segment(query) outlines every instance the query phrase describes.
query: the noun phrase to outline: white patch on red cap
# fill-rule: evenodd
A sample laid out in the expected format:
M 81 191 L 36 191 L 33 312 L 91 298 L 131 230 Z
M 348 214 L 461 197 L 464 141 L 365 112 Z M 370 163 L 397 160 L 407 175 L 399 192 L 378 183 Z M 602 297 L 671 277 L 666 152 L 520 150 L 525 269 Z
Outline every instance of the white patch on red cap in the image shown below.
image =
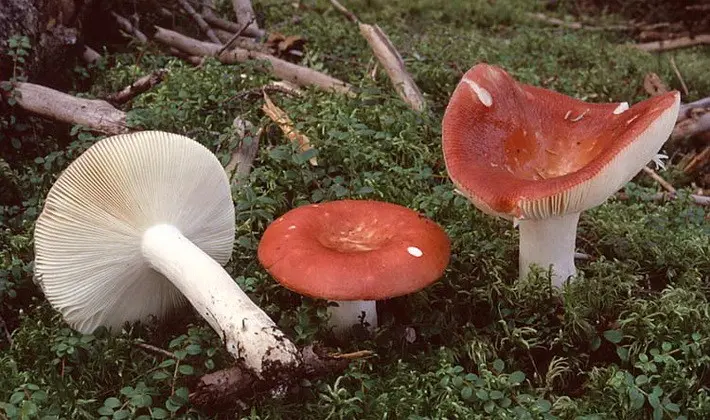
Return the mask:
M 407 248 L 407 252 L 411 255 L 415 257 L 421 257 L 423 254 L 422 250 L 414 246 L 410 246 Z
M 478 98 L 486 107 L 490 107 L 493 102 L 490 92 L 476 83 L 470 80 L 464 78 L 463 80 L 476 94 Z

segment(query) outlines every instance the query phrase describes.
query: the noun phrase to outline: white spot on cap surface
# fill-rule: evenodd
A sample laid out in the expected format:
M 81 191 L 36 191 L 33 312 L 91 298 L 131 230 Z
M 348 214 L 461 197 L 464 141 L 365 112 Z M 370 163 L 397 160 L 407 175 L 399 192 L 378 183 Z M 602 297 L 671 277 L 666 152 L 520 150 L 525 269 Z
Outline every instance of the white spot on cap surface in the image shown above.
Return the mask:
M 415 257 L 421 257 L 423 254 L 422 250 L 414 246 L 410 246 L 407 248 L 407 252 L 411 255 Z
M 629 109 L 629 104 L 626 102 L 621 102 L 613 112 L 613 114 L 617 115 L 622 113 Z
M 486 107 L 490 107 L 493 102 L 490 92 L 476 83 L 470 80 L 464 78 L 463 80 L 476 94 L 478 98 Z
M 292 225 L 287 228 L 288 230 L 292 230 L 296 228 L 296 225 Z

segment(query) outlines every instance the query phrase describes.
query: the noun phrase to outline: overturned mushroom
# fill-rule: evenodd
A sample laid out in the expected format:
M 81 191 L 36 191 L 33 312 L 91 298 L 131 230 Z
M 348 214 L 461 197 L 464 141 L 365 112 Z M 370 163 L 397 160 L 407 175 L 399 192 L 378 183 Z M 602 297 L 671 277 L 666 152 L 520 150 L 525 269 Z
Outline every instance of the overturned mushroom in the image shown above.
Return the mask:
M 50 190 L 35 229 L 35 276 L 49 301 L 72 327 L 86 334 L 101 326 L 118 329 L 126 322 L 144 320 L 151 315 L 161 317 L 185 303 L 185 297 L 224 341 L 229 352 L 240 359 L 259 376 L 273 365 L 294 366 L 298 363 L 297 351 L 267 315 L 251 301 L 222 267 L 230 259 L 235 231 L 235 216 L 228 179 L 217 158 L 205 147 L 186 137 L 158 131 L 148 131 L 106 138 L 96 143 L 69 165 Z
M 499 67 L 480 63 L 468 71 L 455 89 L 444 115 L 442 130 L 442 146 L 448 174 L 455 185 L 477 208 L 488 214 L 513 220 L 520 228 L 520 277 L 525 279 L 532 263 L 548 270 L 552 266 L 553 285 L 560 287 L 570 276 L 575 275 L 574 256 L 577 223 L 581 212 L 601 204 L 630 180 L 650 161 L 654 159 L 673 129 L 679 107 L 680 95 L 675 91 L 654 97 L 630 107 L 625 102 L 605 104 L 589 103 L 555 92 L 517 82 Z
M 377 326 L 376 301 L 413 293 L 429 285 L 440 278 L 449 261 L 450 245 L 447 235 L 439 225 L 408 208 L 390 203 L 364 200 L 343 200 L 302 206 L 289 211 L 271 224 L 264 233 L 258 249 L 259 260 L 269 273 L 286 288 L 307 296 L 333 301 L 338 306 L 329 306 L 330 324 L 336 334 L 340 334 L 360 321 L 367 322 L 372 329 Z

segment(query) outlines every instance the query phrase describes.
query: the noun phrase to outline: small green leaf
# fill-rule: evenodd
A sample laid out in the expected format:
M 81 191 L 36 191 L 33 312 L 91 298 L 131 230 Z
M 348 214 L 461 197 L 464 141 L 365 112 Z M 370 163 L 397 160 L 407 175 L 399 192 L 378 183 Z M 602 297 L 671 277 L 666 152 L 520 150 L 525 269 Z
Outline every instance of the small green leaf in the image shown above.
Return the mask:
M 105 407 L 116 408 L 121 406 L 121 403 L 119 399 L 114 397 L 109 397 L 104 401 L 104 405 Z
M 645 375 L 642 374 L 642 375 L 637 376 L 635 379 L 635 384 L 639 386 L 640 386 L 649 382 L 649 378 Z
M 609 341 L 615 344 L 617 344 L 622 341 L 623 337 L 623 333 L 619 330 L 613 329 L 612 330 L 608 330 L 603 333 L 604 337 Z
M 636 386 L 628 388 L 628 395 L 630 399 L 632 409 L 637 410 L 644 406 L 645 400 L 645 396 Z
M 500 359 L 496 359 L 493 363 L 493 368 L 495 371 L 499 373 L 503 371 L 505 367 L 505 363 Z
M 179 372 L 184 375 L 193 375 L 194 373 L 194 369 L 192 366 L 188 365 L 180 365 L 178 369 Z
M 672 403 L 669 403 L 665 404 L 665 409 L 670 412 L 674 413 L 678 413 L 680 412 L 680 408 L 678 404 Z
M 525 374 L 521 371 L 516 371 L 512 373 L 511 373 L 509 377 L 509 381 L 513 384 L 518 384 L 522 383 L 525 379 Z
M 468 400 L 472 398 L 473 394 L 473 389 L 469 386 L 465 386 L 461 391 L 461 396 L 464 400 Z

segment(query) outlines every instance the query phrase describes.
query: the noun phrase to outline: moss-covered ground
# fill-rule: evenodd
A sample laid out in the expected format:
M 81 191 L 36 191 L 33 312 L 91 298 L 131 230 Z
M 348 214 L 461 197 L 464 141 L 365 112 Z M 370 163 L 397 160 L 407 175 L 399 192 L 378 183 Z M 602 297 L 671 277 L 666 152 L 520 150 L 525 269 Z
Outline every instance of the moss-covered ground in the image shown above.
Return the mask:
M 270 0 L 254 2 L 266 29 L 306 37 L 304 64 L 352 83 L 361 92 L 354 97 L 308 89 L 303 97 L 272 94 L 274 101 L 287 112 L 316 149 L 319 166 L 311 166 L 264 115 L 258 95 L 231 99 L 236 93 L 265 84 L 271 79 L 248 64 L 227 66 L 209 59 L 199 68 L 164 54 L 155 45 L 113 55 L 105 66 L 77 71 L 77 81 L 89 74 L 95 79 L 83 95 L 96 96 L 119 89 L 158 67 L 170 70 L 166 81 L 131 102 L 130 120 L 144 127 L 188 135 L 210 148 L 226 164 L 234 147 L 232 121 L 237 115 L 267 129 L 248 183 L 232 190 L 237 212 L 237 237 L 228 272 L 300 346 L 317 340 L 342 351 L 373 350 L 374 357 L 354 361 L 345 372 L 308 382 L 279 399 L 263 393 L 218 411 L 194 408 L 184 397 L 197 375 L 229 366 L 230 361 L 217 336 L 201 318 L 186 311 L 176 318 L 126 327 L 119 335 L 81 335 L 69 329 L 32 283 L 33 225 L 50 185 L 64 167 L 99 138 L 77 128 L 67 137 L 42 127 L 42 141 L 22 145 L 34 128 L 17 126 L 13 170 L 21 183 L 23 205 L 0 207 L 0 312 L 13 336 L 10 347 L 0 328 L 0 418 L 169 418 L 330 419 L 452 419 L 460 418 L 579 419 L 710 419 L 710 226 L 706 209 L 683 199 L 656 203 L 643 199 L 659 189 L 650 179 L 641 174 L 625 189 L 631 200 L 612 200 L 581 215 L 577 247 L 593 259 L 579 262 L 580 279 L 562 291 L 551 290 L 544 275 L 517 283 L 517 231 L 506 221 L 488 217 L 454 192 L 443 165 L 440 122 L 449 96 L 465 70 L 482 61 L 502 66 L 519 80 L 591 101 L 637 101 L 647 97 L 641 86 L 645 74 L 654 71 L 675 88 L 680 86 L 668 60 L 673 55 L 690 90 L 686 102 L 710 93 L 710 51 L 699 47 L 655 56 L 624 45 L 628 40 L 620 33 L 566 30 L 530 21 L 525 13 L 537 10 L 534 1 L 490 1 L 379 0 L 346 2 L 363 21 L 377 23 L 389 34 L 430 105 L 425 113 L 414 113 L 397 97 L 383 71 L 371 79 L 372 54 L 359 32 L 325 1 L 301 1 L 299 10 L 291 2 Z M 452 260 L 441 281 L 416 294 L 380 302 L 381 326 L 372 337 L 355 337 L 346 344 L 335 342 L 323 327 L 325 304 L 282 289 L 259 265 L 255 250 L 267 224 L 294 206 L 344 198 L 387 200 L 418 210 L 443 226 L 452 240 Z M 671 164 L 660 174 L 687 193 L 689 182 Z M 136 345 L 141 341 L 174 353 L 175 359 Z M 225 15 L 231 12 L 228 2 L 220 6 Z

